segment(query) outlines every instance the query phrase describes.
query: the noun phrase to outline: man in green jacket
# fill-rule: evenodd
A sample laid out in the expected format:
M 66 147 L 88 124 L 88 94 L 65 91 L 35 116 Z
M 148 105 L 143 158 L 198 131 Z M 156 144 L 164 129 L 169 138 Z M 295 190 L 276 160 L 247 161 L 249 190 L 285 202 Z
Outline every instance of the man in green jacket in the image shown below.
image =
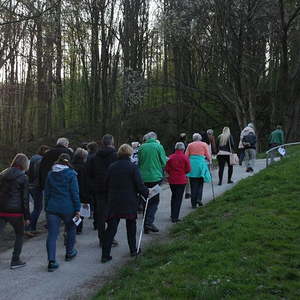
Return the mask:
M 271 134 L 269 138 L 269 147 L 272 148 L 279 146 L 284 144 L 284 134 L 281 125 L 277 125 L 276 128 Z M 271 151 L 270 155 L 271 157 L 271 163 L 275 162 L 274 161 L 275 155 L 275 151 Z
M 163 147 L 157 140 L 157 136 L 155 132 L 150 132 L 144 136 L 145 143 L 140 146 L 138 153 L 138 163 L 143 181 L 148 188 L 151 188 L 158 184 L 160 184 L 163 178 L 163 174 L 166 163 L 166 156 L 165 151 Z M 153 224 L 155 219 L 155 214 L 157 210 L 159 202 L 159 194 L 149 199 L 148 206 L 145 218 L 144 232 L 149 233 L 150 231 L 155 232 L 159 231 L 157 227 Z

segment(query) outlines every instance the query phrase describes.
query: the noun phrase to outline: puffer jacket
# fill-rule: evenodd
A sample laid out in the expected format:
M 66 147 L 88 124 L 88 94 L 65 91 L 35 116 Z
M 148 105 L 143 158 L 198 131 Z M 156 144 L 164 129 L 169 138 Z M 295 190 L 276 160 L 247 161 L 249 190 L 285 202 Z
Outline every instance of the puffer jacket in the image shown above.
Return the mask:
M 8 181 L 9 186 L 7 198 L 3 195 L 0 201 L 0 213 L 12 213 L 23 214 L 25 220 L 30 219 L 29 202 L 28 181 L 28 177 L 24 172 L 17 168 L 13 167 L 7 169 L 0 173 L 1 183 L 4 180 Z

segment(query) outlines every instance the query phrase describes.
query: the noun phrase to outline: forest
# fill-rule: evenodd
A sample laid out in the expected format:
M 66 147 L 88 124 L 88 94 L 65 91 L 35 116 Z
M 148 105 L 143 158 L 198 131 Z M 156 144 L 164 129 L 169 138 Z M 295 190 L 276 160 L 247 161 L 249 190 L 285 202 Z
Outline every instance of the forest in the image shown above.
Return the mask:
M 155 130 L 164 144 L 174 141 L 180 132 L 192 133 L 212 127 L 218 135 L 223 126 L 229 126 L 236 137 L 248 122 L 254 122 L 262 148 L 267 146 L 267 137 L 277 124 L 282 124 L 288 141 L 300 140 L 300 0 L 0 0 L 0 145 L 18 145 L 66 133 L 79 133 L 86 138 L 99 137 L 108 132 L 116 136 L 118 141 L 137 139 L 150 130 Z

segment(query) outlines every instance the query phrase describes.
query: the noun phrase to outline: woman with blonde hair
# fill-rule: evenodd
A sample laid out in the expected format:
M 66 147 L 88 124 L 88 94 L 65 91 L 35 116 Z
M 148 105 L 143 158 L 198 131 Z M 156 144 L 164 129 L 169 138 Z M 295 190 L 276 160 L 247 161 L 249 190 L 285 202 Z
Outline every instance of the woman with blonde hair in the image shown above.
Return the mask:
M 18 153 L 15 157 L 12 162 L 10 167 L 0 173 L 0 233 L 2 232 L 6 224 L 9 223 L 13 228 L 15 232 L 15 241 L 13 253 L 10 268 L 14 269 L 22 267 L 26 265 L 26 263 L 20 260 L 20 256 L 23 244 L 24 228 L 24 222 L 27 226 L 30 220 L 29 203 L 28 178 L 25 172 L 28 171 L 29 165 L 29 161 L 26 155 L 22 153 Z
M 230 132 L 230 128 L 228 127 L 224 127 L 223 130 L 222 134 L 218 137 L 217 141 L 217 145 L 218 151 L 217 156 L 219 167 L 219 181 L 218 185 L 222 185 L 222 182 L 225 165 L 227 162 L 228 168 L 228 183 L 233 183 L 232 178 L 233 171 L 233 167 L 230 163 L 230 155 L 232 152 L 234 148 L 234 141 L 232 136 Z
M 131 162 L 130 158 L 134 150 L 127 144 L 123 144 L 118 151 L 118 160 L 110 165 L 106 179 L 105 187 L 107 194 L 107 228 L 105 232 L 102 250 L 102 263 L 106 263 L 112 259 L 110 255 L 113 240 L 116 233 L 120 219 L 126 219 L 127 238 L 131 256 L 137 256 L 136 237 L 136 224 L 138 205 L 138 192 L 147 199 L 149 192 L 148 188 L 144 184 L 137 166 Z

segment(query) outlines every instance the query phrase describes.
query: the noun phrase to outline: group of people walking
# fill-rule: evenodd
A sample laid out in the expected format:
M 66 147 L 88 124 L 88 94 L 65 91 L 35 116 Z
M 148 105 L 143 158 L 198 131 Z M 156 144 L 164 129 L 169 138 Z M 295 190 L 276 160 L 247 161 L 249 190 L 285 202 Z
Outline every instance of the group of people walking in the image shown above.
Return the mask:
M 193 141 L 187 145 L 185 134 L 181 134 L 172 155 L 167 157 L 164 148 L 158 140 L 155 132 L 150 132 L 145 135 L 141 145 L 137 142 L 121 145 L 117 151 L 114 145 L 114 137 L 108 133 L 102 137 L 100 146 L 93 141 L 73 151 L 69 146 L 68 138 L 59 138 L 56 145 L 52 148 L 43 145 L 29 161 L 26 155 L 21 153 L 17 154 L 9 167 L 0 174 L 0 232 L 6 223 L 10 223 L 14 229 L 16 237 L 11 264 L 12 269 L 26 265 L 20 258 L 22 248 L 24 232 L 29 236 L 35 236 L 37 232 L 37 221 L 44 205 L 46 214 L 48 235 L 46 245 L 48 257 L 48 272 L 55 271 L 59 266 L 56 257 L 56 242 L 61 224 L 64 223 L 64 230 L 66 251 L 65 260 L 70 262 L 78 253 L 75 247 L 76 233 L 80 234 L 83 229 L 83 218 L 80 213 L 82 207 L 86 208 L 90 206 L 93 211 L 94 227 L 98 232 L 99 245 L 102 249 L 101 262 L 105 263 L 112 259 L 111 248 L 118 245 L 115 237 L 120 220 L 125 218 L 130 255 L 135 256 L 139 254 L 136 241 L 137 226 L 136 221 L 140 203 L 144 208 L 147 201 L 147 208 L 144 212 L 144 234 L 160 232 L 155 222 L 155 217 L 160 201 L 160 194 L 151 195 L 151 189 L 161 184 L 166 175 L 172 193 L 170 219 L 174 223 L 180 222 L 180 210 L 184 193 L 190 194 L 192 209 L 202 205 L 203 184 L 212 180 L 211 169 L 212 158 L 216 156 L 219 166 L 219 185 L 223 184 L 224 165 L 228 165 L 227 183 L 232 184 L 233 166 L 230 156 L 234 153 L 235 145 L 229 127 L 224 127 L 222 134 L 215 138 L 211 129 L 204 133 L 194 133 L 192 137 Z M 246 162 L 246 172 L 252 172 L 254 167 L 256 140 L 254 127 L 251 123 L 241 133 L 239 148 L 243 150 Z M 33 200 L 33 212 L 29 212 L 29 193 Z

